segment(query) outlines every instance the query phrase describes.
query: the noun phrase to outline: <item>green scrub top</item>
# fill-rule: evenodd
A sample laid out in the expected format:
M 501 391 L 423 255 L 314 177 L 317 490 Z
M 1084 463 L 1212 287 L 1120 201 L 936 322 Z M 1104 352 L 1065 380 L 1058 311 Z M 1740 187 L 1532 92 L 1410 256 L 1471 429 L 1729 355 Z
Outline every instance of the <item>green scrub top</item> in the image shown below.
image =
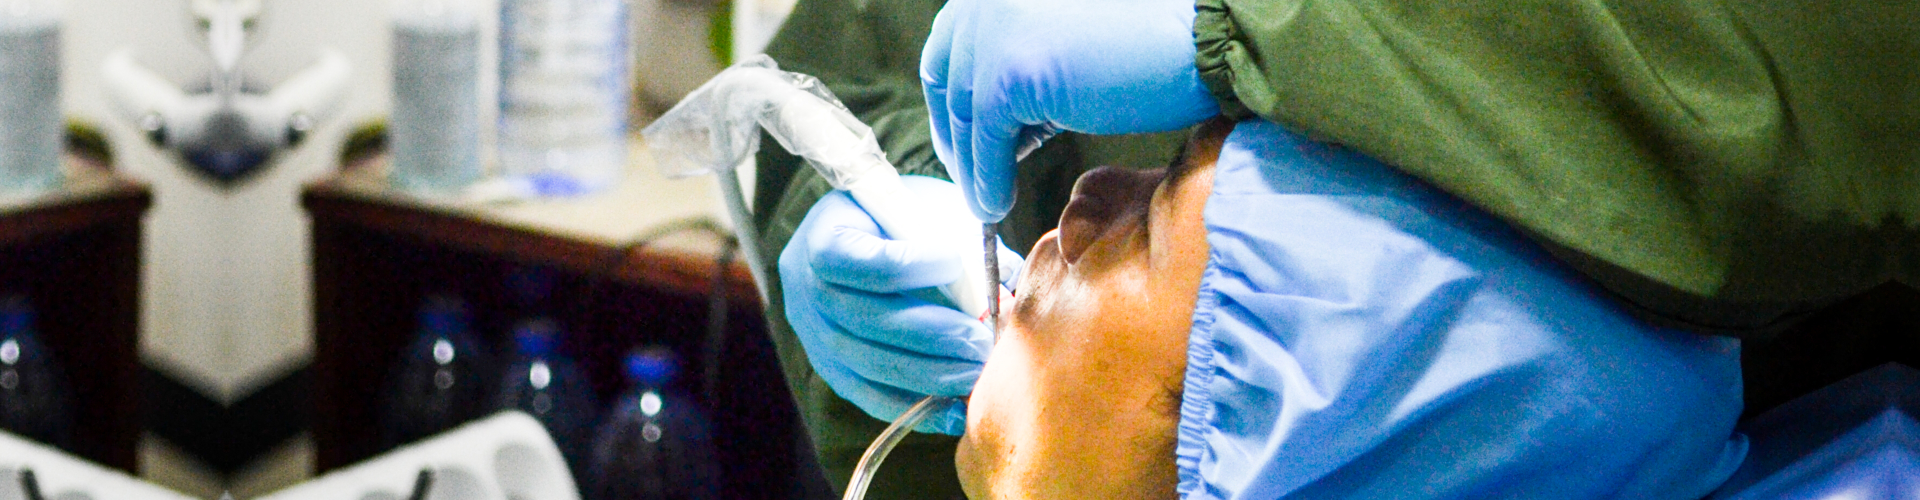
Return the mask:
M 1822 307 L 1889 282 L 1912 284 L 1920 255 L 1920 63 L 1920 3 L 1865 0 L 1807 1 L 1739 0 L 1446 0 L 1432 1 L 1198 0 L 1195 31 L 1201 75 L 1232 117 L 1259 116 L 1382 159 L 1521 227 L 1566 261 L 1653 319 L 1710 332 L 1761 338 Z

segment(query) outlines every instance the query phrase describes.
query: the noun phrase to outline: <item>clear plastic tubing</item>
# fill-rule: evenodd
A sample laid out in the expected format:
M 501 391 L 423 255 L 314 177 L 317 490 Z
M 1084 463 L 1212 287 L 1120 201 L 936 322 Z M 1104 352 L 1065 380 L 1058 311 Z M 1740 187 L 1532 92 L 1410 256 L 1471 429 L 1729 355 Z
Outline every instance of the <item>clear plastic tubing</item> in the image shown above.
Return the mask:
M 872 480 L 880 465 L 897 444 L 920 423 L 938 411 L 960 402 L 960 398 L 933 396 L 928 396 L 911 407 L 884 430 L 865 452 L 854 470 L 842 500 L 863 500 Z
M 626 169 L 627 117 L 629 85 L 626 0 L 501 0 L 499 158 L 502 174 L 531 181 L 542 195 L 570 195 L 590 193 L 616 184 Z

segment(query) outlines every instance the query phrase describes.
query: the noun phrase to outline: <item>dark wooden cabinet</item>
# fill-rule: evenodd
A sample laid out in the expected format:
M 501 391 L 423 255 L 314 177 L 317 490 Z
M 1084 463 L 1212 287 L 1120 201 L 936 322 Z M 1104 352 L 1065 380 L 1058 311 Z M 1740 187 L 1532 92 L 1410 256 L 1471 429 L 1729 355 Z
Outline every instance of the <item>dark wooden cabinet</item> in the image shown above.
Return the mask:
M 529 266 L 547 269 L 555 278 L 551 296 L 538 313 L 553 316 L 563 328 L 560 352 L 581 361 L 606 411 L 628 387 L 620 369 L 624 355 L 636 346 L 666 346 L 676 351 L 686 368 L 675 384 L 710 407 L 726 476 L 727 498 L 792 498 L 799 422 L 766 332 L 758 295 L 743 264 L 719 261 L 720 238 L 676 234 L 649 239 L 672 215 L 620 215 L 624 211 L 644 209 L 649 197 L 683 196 L 703 185 L 655 178 L 629 179 L 629 184 L 597 198 L 529 206 L 466 205 L 418 199 L 388 190 L 371 166 L 307 187 L 301 200 L 312 219 L 316 416 L 313 434 L 321 473 L 382 453 L 377 413 L 395 358 L 415 333 L 417 309 L 428 294 L 449 293 L 462 297 L 474 313 L 474 329 L 500 360 L 510 349 L 509 325 L 531 313 L 506 287 L 507 276 Z M 716 293 L 727 301 L 724 335 L 711 396 L 707 395 L 709 311 Z M 613 222 L 611 229 L 569 227 L 597 217 Z
M 102 165 L 70 160 L 71 178 L 61 189 L 28 197 L 0 200 L 0 294 L 24 294 L 35 309 L 39 334 L 64 372 L 74 398 L 73 438 L 66 451 L 89 460 L 131 473 L 136 470 L 136 453 L 140 430 L 138 330 L 142 217 L 152 202 L 147 187 L 115 177 Z

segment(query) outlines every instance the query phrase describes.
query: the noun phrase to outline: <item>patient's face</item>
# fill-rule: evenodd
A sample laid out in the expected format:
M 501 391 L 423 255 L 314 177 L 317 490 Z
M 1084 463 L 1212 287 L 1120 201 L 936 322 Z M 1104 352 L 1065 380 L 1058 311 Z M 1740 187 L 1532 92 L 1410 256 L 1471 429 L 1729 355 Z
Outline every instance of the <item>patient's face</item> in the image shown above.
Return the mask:
M 955 461 L 967 492 L 972 498 L 1172 498 L 1175 484 L 1174 446 L 1188 329 L 1208 251 L 1201 214 L 1212 185 L 1212 165 L 1229 124 L 1211 124 L 1188 146 L 1187 162 L 1173 170 L 1134 171 L 1105 168 L 1083 174 L 1057 228 L 1034 245 L 1014 302 L 1003 315 L 997 344 L 969 400 L 967 430 Z

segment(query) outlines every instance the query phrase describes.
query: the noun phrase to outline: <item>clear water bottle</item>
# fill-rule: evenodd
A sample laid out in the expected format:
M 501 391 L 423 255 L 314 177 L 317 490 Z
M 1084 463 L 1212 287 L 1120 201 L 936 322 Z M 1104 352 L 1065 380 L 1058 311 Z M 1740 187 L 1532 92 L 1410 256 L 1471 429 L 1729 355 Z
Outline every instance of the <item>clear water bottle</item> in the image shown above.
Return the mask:
M 501 171 L 507 177 L 525 180 L 540 194 L 552 196 L 584 194 L 608 187 L 620 181 L 626 166 L 626 128 L 629 90 L 628 65 L 627 9 L 625 0 L 501 0 L 500 63 L 500 112 L 497 144 Z
M 51 187 L 61 182 L 60 153 L 62 147 L 63 121 L 60 104 L 60 19 L 57 2 L 50 0 L 0 0 L 0 90 L 0 129 L 0 191 L 21 192 Z
M 24 296 L 15 295 L 0 299 L 0 427 L 16 434 L 59 447 L 70 446 L 72 405 L 62 372 L 44 344 L 39 341 L 35 326 L 35 313 Z
M 598 431 L 594 446 L 588 500 L 697 500 L 719 498 L 721 487 L 718 454 L 713 441 L 710 424 L 701 408 L 692 400 L 669 388 L 669 383 L 678 369 L 670 351 L 656 348 L 629 355 L 625 369 L 635 387 L 622 398 Z
M 450 296 L 437 295 L 429 297 L 420 310 L 418 334 L 401 353 L 393 369 L 392 385 L 386 395 L 382 420 L 383 443 L 389 447 L 408 443 L 443 431 L 482 415 L 491 408 L 489 382 L 493 374 L 488 358 L 470 329 L 468 312 L 463 301 Z
M 497 409 L 515 409 L 530 414 L 543 424 L 559 446 L 570 467 L 584 470 L 585 444 L 593 430 L 592 425 L 599 408 L 591 386 L 584 371 L 572 360 L 555 352 L 560 333 L 555 322 L 545 317 L 522 322 L 514 327 L 515 360 L 505 369 L 496 403 Z

